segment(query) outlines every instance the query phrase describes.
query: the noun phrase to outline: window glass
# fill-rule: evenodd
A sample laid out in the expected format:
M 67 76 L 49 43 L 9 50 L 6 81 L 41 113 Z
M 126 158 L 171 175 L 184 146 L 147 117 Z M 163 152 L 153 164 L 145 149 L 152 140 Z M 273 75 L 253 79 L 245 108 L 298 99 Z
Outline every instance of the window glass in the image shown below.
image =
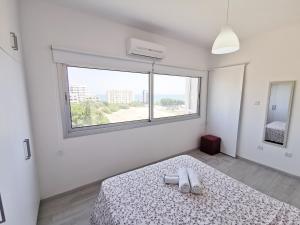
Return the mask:
M 175 116 L 193 114 L 198 113 L 199 91 L 199 78 L 166 75 L 154 74 L 154 84 L 153 105 L 154 118 L 172 117 Z
M 72 128 L 109 124 L 124 122 L 141 120 L 145 120 L 149 118 L 149 103 L 148 74 L 114 71 L 95 69 L 72 67 L 67 67 L 68 75 L 70 110 Z

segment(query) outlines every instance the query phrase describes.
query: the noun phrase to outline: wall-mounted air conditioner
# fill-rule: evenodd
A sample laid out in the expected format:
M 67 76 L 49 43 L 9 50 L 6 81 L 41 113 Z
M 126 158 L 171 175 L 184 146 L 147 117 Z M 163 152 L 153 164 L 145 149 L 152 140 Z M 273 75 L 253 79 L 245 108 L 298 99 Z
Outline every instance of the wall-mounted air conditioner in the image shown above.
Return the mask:
M 154 43 L 137 39 L 133 38 L 132 38 L 128 40 L 127 47 L 127 53 L 130 55 L 136 55 L 140 56 L 149 57 L 157 59 L 161 59 L 165 57 L 166 48 L 164 46 Z

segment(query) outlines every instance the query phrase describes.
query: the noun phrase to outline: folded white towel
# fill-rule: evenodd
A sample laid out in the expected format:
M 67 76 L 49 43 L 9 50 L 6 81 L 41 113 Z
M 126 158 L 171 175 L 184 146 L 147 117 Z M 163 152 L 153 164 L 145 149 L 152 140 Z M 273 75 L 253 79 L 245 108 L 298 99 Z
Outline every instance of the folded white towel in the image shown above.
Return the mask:
M 186 168 L 181 168 L 178 170 L 179 182 L 179 191 L 183 193 L 187 193 L 190 192 L 190 184 L 187 171 Z
M 191 192 L 195 194 L 201 194 L 202 188 L 201 189 L 201 184 L 199 180 L 198 175 L 193 169 L 189 168 L 187 169 L 188 177 L 190 182 L 191 188 Z
M 164 180 L 165 184 L 178 184 L 179 182 L 179 176 L 177 175 L 164 175 Z

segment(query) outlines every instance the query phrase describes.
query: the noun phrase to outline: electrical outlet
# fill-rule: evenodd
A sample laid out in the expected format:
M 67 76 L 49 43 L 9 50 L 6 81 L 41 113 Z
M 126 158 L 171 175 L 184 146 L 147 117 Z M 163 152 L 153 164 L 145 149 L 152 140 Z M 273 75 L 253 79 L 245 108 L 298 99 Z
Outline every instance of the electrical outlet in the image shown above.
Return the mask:
M 285 155 L 286 157 L 291 158 L 293 157 L 293 154 L 289 152 L 286 152 Z
M 257 148 L 258 150 L 263 151 L 263 145 L 258 145 Z
M 254 104 L 256 106 L 258 106 L 262 103 L 259 101 L 255 101 Z

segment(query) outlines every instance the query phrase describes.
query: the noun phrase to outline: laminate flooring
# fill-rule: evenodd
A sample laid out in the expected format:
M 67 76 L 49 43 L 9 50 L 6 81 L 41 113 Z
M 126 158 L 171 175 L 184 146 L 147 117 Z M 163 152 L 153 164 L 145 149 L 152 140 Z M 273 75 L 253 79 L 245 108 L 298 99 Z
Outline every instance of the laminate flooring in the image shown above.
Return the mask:
M 300 179 L 267 167 L 242 159 L 238 159 L 232 158 L 221 153 L 213 156 L 208 155 L 198 150 L 195 150 L 184 153 L 192 156 L 209 165 L 238 180 L 259 191 L 275 198 L 279 200 L 290 204 L 300 208 Z M 38 225 L 89 225 L 89 219 L 94 202 L 99 191 L 101 182 L 97 182 L 58 196 L 50 199 L 41 201 L 38 221 Z

